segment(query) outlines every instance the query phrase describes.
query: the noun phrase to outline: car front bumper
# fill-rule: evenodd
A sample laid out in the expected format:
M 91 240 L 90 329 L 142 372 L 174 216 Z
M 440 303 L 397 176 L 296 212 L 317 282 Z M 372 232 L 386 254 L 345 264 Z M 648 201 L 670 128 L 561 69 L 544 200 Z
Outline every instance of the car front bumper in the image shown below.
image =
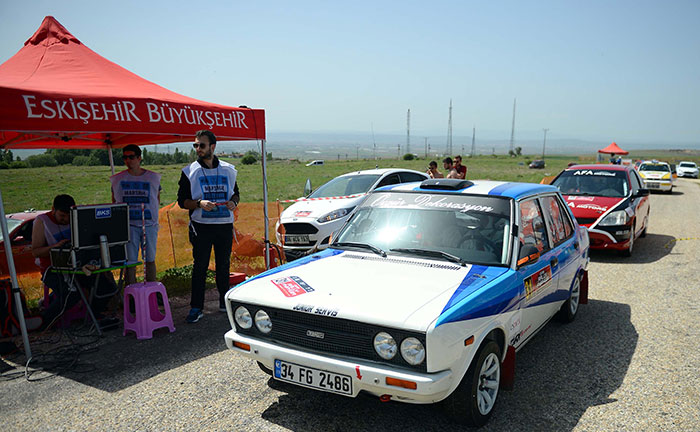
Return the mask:
M 645 188 L 652 190 L 657 190 L 668 191 L 672 190 L 673 184 L 671 180 L 657 180 L 645 179 L 644 184 Z
M 348 360 L 312 353 L 304 352 L 296 349 L 284 347 L 267 342 L 245 336 L 230 330 L 225 334 L 224 338 L 228 348 L 261 363 L 269 369 L 274 370 L 274 360 L 281 360 L 299 365 L 344 375 L 350 376 L 352 380 L 352 394 L 347 396 L 355 397 L 362 391 L 379 397 L 384 396 L 401 402 L 419 404 L 435 403 L 447 397 L 453 385 L 454 376 L 450 370 L 433 373 L 422 373 L 386 366 L 363 360 Z M 392 378 L 409 381 L 416 383 L 416 389 L 408 389 L 386 384 L 387 378 Z M 236 346 L 234 342 L 250 345 L 250 352 Z
M 602 228 L 589 228 L 588 231 L 591 249 L 597 249 L 624 250 L 628 248 L 632 229 L 630 225 L 623 225 L 621 226 L 614 226 Z
M 685 177 L 698 178 L 699 171 L 698 170 L 690 171 L 680 171 L 679 169 L 678 174 L 678 176 L 681 177 Z

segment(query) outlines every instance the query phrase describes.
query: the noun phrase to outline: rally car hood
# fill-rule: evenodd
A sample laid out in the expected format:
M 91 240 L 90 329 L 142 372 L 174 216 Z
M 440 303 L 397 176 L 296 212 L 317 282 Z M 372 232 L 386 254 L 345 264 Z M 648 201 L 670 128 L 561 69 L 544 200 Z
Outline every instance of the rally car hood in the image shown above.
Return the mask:
M 350 208 L 357 206 L 366 196 L 364 195 L 352 198 L 342 198 L 323 200 L 314 200 L 297 202 L 285 209 L 281 216 L 282 222 L 288 222 L 296 219 L 300 220 L 306 218 L 315 219 L 337 209 Z
M 649 179 L 663 179 L 661 178 L 667 175 L 668 175 L 670 180 L 671 171 L 639 171 L 640 175 L 644 178 Z
M 298 266 L 296 261 L 265 273 L 236 287 L 229 292 L 227 298 L 236 301 L 358 321 L 385 326 L 421 331 L 425 331 L 455 297 L 463 298 L 488 284 L 508 269 L 498 267 L 462 266 L 450 262 L 392 255 L 385 257 L 369 253 L 330 249 L 300 260 L 304 263 Z
M 602 216 L 606 214 L 628 197 L 610 197 L 590 196 L 564 195 L 565 200 L 580 224 L 587 227 L 590 226 Z M 592 222 L 585 223 L 587 220 Z

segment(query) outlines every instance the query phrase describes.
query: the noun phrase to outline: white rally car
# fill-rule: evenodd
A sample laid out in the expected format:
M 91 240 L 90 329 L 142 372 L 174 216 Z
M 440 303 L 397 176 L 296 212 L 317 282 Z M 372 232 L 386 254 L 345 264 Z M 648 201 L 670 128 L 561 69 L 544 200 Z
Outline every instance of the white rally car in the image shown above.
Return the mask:
M 641 162 L 643 163 L 638 168 L 639 175 L 643 179 L 645 188 L 652 190 L 661 190 L 671 194 L 674 185 L 674 181 L 672 171 L 670 165 L 666 162 L 662 162 L 655 160 Z
M 371 193 L 358 207 L 329 248 L 264 273 L 232 288 L 225 297 L 231 328 L 225 335 L 227 347 L 254 360 L 275 379 L 310 388 L 354 397 L 362 392 L 406 403 L 433 403 L 449 398 L 445 405 L 454 417 L 473 425 L 483 425 L 490 417 L 500 388 L 512 388 L 515 368 L 515 353 L 556 314 L 566 322 L 573 320 L 581 303 L 587 303 L 589 238 L 585 227 L 579 227 L 557 188 L 547 185 L 433 178 L 424 182 L 386 187 Z
M 327 247 L 332 233 L 340 229 L 347 220 L 354 208 L 365 199 L 367 193 L 379 187 L 410 182 L 421 181 L 428 178 L 427 174 L 407 169 L 374 169 L 348 173 L 337 177 L 321 186 L 307 197 L 300 200 L 284 210 L 276 227 L 277 243 L 282 245 L 287 259 L 292 260 Z

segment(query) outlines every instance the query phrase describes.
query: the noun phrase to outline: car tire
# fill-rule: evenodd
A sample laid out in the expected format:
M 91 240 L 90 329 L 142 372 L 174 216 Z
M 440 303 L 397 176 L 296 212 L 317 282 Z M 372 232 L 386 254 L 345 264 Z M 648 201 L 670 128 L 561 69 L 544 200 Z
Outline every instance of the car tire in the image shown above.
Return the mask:
M 271 376 L 273 375 L 273 371 L 265 366 L 265 365 L 258 361 L 257 360 L 257 364 L 260 369 L 265 373 Z
M 635 238 L 633 231 L 630 235 L 630 240 L 627 248 L 623 250 L 620 251 L 620 255 L 624 257 L 631 257 L 633 253 L 633 250 Z
M 573 322 L 580 306 L 580 287 L 581 277 L 577 276 L 574 281 L 571 289 L 569 297 L 562 305 L 557 315 L 558 320 L 565 323 Z
M 488 340 L 477 353 L 459 385 L 445 402 L 445 407 L 450 417 L 456 422 L 470 426 L 479 427 L 486 424 L 494 410 L 500 385 L 501 367 L 501 351 L 496 341 Z

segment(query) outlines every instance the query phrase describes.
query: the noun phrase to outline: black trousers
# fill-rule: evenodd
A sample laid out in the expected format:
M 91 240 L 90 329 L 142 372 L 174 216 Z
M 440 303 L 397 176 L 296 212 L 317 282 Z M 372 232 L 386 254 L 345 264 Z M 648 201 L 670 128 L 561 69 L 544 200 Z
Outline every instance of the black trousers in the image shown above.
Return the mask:
M 229 288 L 230 259 L 232 250 L 233 232 L 233 224 L 202 224 L 192 221 L 190 231 L 190 241 L 193 247 L 193 257 L 194 261 L 191 284 L 192 290 L 190 307 L 202 309 L 204 305 L 206 274 L 210 260 L 212 245 L 214 249 L 216 272 L 216 285 L 219 292 L 220 304 Z

